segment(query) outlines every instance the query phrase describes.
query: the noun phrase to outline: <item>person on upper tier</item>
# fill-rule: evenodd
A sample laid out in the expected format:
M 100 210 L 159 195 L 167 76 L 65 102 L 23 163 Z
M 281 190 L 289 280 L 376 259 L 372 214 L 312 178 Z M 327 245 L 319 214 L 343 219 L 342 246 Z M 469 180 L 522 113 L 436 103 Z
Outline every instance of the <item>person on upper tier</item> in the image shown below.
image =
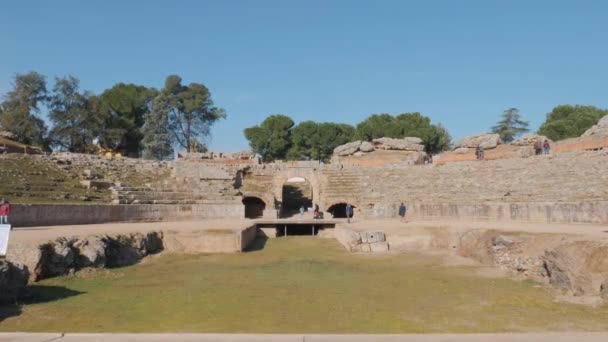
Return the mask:
M 399 207 L 398 214 L 401 218 L 402 222 L 403 221 L 407 211 L 407 209 L 403 201 Z
M 350 221 L 353 215 L 353 208 L 351 204 L 347 204 L 346 206 L 346 210 L 347 222 L 350 223 Z
M 544 154 L 549 154 L 550 152 L 550 144 L 548 140 L 545 140 L 543 144 L 543 150 Z
M 536 140 L 534 143 L 535 156 L 536 155 L 541 155 L 543 151 L 543 144 L 541 140 L 540 139 L 536 139 Z
M 484 158 L 484 151 L 483 147 L 479 146 L 477 146 L 476 151 L 476 156 L 477 160 L 483 160 Z

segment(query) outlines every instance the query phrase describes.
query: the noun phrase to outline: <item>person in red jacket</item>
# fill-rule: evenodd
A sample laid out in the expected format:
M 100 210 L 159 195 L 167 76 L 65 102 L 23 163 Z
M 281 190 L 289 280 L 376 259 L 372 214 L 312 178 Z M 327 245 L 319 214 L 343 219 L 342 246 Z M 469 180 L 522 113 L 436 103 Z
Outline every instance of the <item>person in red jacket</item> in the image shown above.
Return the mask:
M 3 198 L 0 201 L 0 224 L 8 224 L 8 218 L 10 215 L 11 207 L 9 202 Z

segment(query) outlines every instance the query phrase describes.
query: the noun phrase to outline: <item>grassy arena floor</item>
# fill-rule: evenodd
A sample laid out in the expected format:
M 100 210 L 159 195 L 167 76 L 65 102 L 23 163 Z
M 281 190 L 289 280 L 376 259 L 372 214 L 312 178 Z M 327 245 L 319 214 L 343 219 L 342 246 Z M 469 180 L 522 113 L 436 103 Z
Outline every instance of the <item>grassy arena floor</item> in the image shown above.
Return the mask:
M 87 276 L 55 278 L 35 284 L 32 289 L 35 295 L 34 302 L 17 307 L 0 307 L 0 331 L 132 332 L 187 332 L 342 333 L 452 332 L 550 331 L 569 330 L 608 330 L 608 307 L 595 308 L 554 302 L 549 292 L 531 282 L 481 277 L 470 267 L 443 266 L 438 260 L 414 254 L 382 256 L 351 256 L 333 239 L 299 237 L 267 240 L 266 245 L 248 253 L 224 255 L 164 255 L 147 259 L 144 263 L 132 267 L 95 272 Z

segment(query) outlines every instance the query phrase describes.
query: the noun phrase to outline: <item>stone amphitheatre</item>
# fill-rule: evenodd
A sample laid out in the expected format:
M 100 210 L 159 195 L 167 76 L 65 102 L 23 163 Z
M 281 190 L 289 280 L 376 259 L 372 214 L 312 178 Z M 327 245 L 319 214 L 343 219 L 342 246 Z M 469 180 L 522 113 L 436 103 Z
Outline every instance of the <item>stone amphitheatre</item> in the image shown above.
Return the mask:
M 534 155 L 533 142 L 544 137 L 530 136 L 504 145 L 495 134 L 482 134 L 459 141 L 451 151 L 435 156 L 432 164 L 423 163 L 425 153 L 419 138 L 377 139 L 372 142 L 355 142 L 336 148 L 330 164 L 311 161 L 261 163 L 252 153 L 183 153 L 172 163 L 63 153 L 49 155 L 9 153 L 0 155 L 0 192 L 14 202 L 11 221 L 14 226 L 5 260 L 0 261 L 0 299 L 7 304 L 0 312 L 0 331 L 106 332 L 266 332 L 270 333 L 461 332 L 595 331 L 608 329 L 608 202 L 608 119 L 604 119 L 581 137 L 553 143 L 550 155 Z M 371 288 L 352 290 L 353 297 L 367 295 L 381 302 L 386 295 L 415 285 L 407 280 L 440 270 L 451 276 L 427 286 L 445 286 L 424 300 L 413 313 L 401 308 L 401 319 L 379 307 L 376 315 L 387 319 L 374 325 L 341 326 L 337 317 L 351 311 L 367 317 L 355 299 L 328 308 L 328 317 L 338 322 L 329 328 L 302 312 L 296 325 L 266 324 L 239 313 L 239 305 L 225 298 L 225 307 L 235 307 L 225 315 L 235 318 L 230 325 L 179 325 L 148 324 L 111 327 L 80 322 L 74 315 L 93 315 L 70 305 L 70 301 L 95 295 L 95 285 L 102 291 L 122 281 L 124 286 L 149 286 L 169 280 L 158 276 L 150 284 L 120 280 L 159 266 L 171 273 L 169 265 L 196 262 L 202 264 L 197 284 L 213 293 L 234 285 L 233 291 L 243 291 L 267 270 L 269 278 L 284 281 L 283 287 L 259 288 L 266 300 L 289 294 L 291 283 L 280 274 L 289 274 L 303 283 L 311 280 L 301 277 L 311 270 L 334 280 L 333 287 L 318 289 L 309 294 L 312 302 L 332 292 L 339 297 L 356 281 L 347 277 L 354 267 L 366 267 L 367 282 L 378 281 L 378 293 Z M 463 323 L 444 313 L 423 316 L 436 305 L 432 296 L 456 298 L 484 283 L 495 284 L 482 290 L 465 309 L 462 303 L 453 305 L 454 312 L 474 312 L 479 321 Z M 343 283 L 332 270 L 324 274 L 323 251 L 343 261 L 335 261 L 345 272 Z M 238 269 L 243 278 L 227 284 L 213 274 L 223 275 L 222 265 Z M 256 272 L 247 269 L 259 267 L 264 248 L 284 253 Z M 420 259 L 424 267 L 409 275 L 383 265 L 387 260 L 405 267 L 420 267 L 414 262 Z M 66 293 L 46 302 L 36 302 L 36 294 L 49 294 L 52 287 L 63 288 Z M 304 203 L 308 208 L 318 204 L 324 219 L 314 219 L 310 210 L 301 215 L 297 210 Z M 63 328 L 47 314 L 81 323 Z M 530 309 L 537 317 L 521 319 L 517 306 Z M 405 223 L 396 215 L 402 201 L 408 208 Z M 345 221 L 345 205 L 354 207 L 353 223 Z M 475 147 L 485 148 L 485 160 L 476 160 Z M 107 311 L 123 309 L 108 297 Z M 92 284 L 85 292 L 76 293 L 80 282 Z M 303 300 L 297 307 L 305 311 L 310 304 Z M 292 315 L 275 308 L 279 317 Z M 163 311 L 162 303 L 149 310 Z M 424 321 L 445 322 L 442 327 Z M 535 325 L 534 320 L 551 319 Z

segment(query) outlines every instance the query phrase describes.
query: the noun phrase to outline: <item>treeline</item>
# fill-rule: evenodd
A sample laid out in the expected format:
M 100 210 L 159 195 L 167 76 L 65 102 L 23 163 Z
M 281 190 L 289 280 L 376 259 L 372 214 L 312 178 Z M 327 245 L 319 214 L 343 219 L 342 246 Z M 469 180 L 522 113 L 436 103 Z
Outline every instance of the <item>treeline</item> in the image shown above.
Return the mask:
M 608 110 L 601 109 L 593 106 L 573 105 L 559 105 L 552 110 L 547 116 L 545 121 L 540 127 L 538 133 L 545 136 L 555 141 L 571 138 L 578 137 L 598 122 L 603 117 L 608 115 Z
M 398 138 L 411 137 L 418 137 L 422 139 L 427 152 L 436 153 L 448 148 L 451 142 L 451 138 L 447 130 L 440 124 L 432 124 L 429 118 L 419 113 L 404 113 L 395 116 L 388 114 L 373 114 L 355 126 L 344 124 L 327 122 L 319 123 L 312 121 L 301 122 L 297 126 L 290 117 L 280 114 L 272 115 L 266 118 L 261 124 L 245 129 L 244 133 L 253 151 L 262 157 L 265 162 L 276 160 L 329 160 L 335 147 L 352 141 L 359 140 L 371 141 L 373 139 L 384 137 Z
M 52 91 L 47 90 L 46 77 L 36 72 L 17 74 L 14 79 L 13 89 L 6 94 L 0 104 L 0 130 L 11 131 L 19 142 L 40 147 L 45 150 L 58 149 L 81 153 L 94 153 L 100 148 L 123 153 L 130 156 L 160 159 L 171 158 L 174 153 L 174 145 L 190 151 L 203 151 L 207 148 L 204 142 L 210 133 L 210 127 L 218 120 L 226 117 L 224 110 L 214 106 L 209 90 L 201 83 L 182 84 L 182 79 L 175 74 L 167 77 L 163 88 L 159 90 L 139 85 L 119 83 L 97 95 L 80 89 L 78 79 L 72 76 L 56 77 Z M 49 128 L 40 116 L 42 107 L 48 109 L 48 118 L 53 125 Z
M 296 125 L 290 117 L 281 114 L 271 115 L 258 125 L 245 129 L 244 133 L 252 150 L 266 162 L 277 160 L 321 160 L 326 161 L 331 158 L 334 147 L 357 140 L 370 141 L 377 138 L 386 137 L 396 138 L 413 137 L 421 137 L 427 153 L 437 153 L 450 148 L 451 137 L 447 129 L 440 124 L 432 124 L 428 117 L 417 113 L 405 113 L 394 116 L 389 114 L 373 114 L 355 126 L 340 123 L 305 121 Z M 537 133 L 545 136 L 554 141 L 578 137 L 608 114 L 608 110 L 604 110 L 593 106 L 571 105 L 559 105 L 547 114 L 545 122 L 541 125 Z M 528 122 L 523 120 L 517 108 L 509 108 L 500 115 L 500 119 L 491 131 L 499 134 L 503 140 L 508 143 L 530 131 Z
M 559 105 L 554 108 L 546 115 L 546 119 L 541 125 L 537 133 L 555 141 L 578 137 L 598 122 L 603 117 L 608 115 L 608 110 L 604 110 L 593 106 L 573 105 Z M 524 133 L 529 132 L 527 121 L 522 120 L 518 108 L 510 108 L 501 115 L 501 120 L 492 128 L 492 132 L 500 134 L 502 140 L 508 143 Z
M 175 146 L 191 152 L 206 151 L 206 142 L 213 124 L 226 116 L 225 111 L 215 106 L 208 88 L 200 83 L 182 84 L 182 79 L 176 75 L 167 76 L 162 90 L 133 84 L 119 83 L 97 95 L 80 89 L 79 80 L 72 76 L 55 78 L 52 89 L 48 90 L 45 76 L 35 72 L 15 75 L 12 90 L 3 96 L 0 106 L 0 130 L 11 131 L 19 142 L 40 147 L 45 150 L 63 150 L 81 153 L 94 153 L 100 149 L 120 152 L 129 156 L 159 159 L 172 158 Z M 400 138 L 407 137 L 420 137 L 428 153 L 436 153 L 448 149 L 451 143 L 450 133 L 440 124 L 432 124 L 429 118 L 417 112 L 396 115 L 374 114 L 354 126 L 340 123 L 305 121 L 296 125 L 290 117 L 279 114 L 269 116 L 261 123 L 244 131 L 251 148 L 267 162 L 275 160 L 329 160 L 335 147 L 356 140 L 370 141 L 382 137 Z M 559 105 L 549 113 L 537 133 L 556 141 L 579 136 L 605 116 L 608 111 L 593 106 Z M 500 134 L 504 141 L 508 142 L 529 131 L 528 122 L 523 120 L 517 108 L 510 108 L 501 115 L 501 120 L 490 130 Z M 47 111 L 51 127 L 41 118 L 42 109 Z

